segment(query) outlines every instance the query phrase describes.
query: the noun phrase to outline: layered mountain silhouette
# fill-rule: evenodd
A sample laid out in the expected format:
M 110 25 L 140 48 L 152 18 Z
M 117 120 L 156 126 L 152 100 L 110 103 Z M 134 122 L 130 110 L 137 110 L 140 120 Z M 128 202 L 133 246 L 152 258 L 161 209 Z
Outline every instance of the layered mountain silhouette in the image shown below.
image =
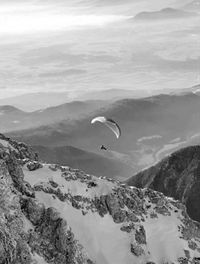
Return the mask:
M 84 102 L 90 100 L 112 100 L 110 101 L 126 98 L 144 97 L 145 90 L 137 90 L 113 89 L 109 89 L 105 90 L 87 91 L 82 92 L 80 91 L 76 93 L 64 92 L 51 92 L 29 93 L 17 96 L 5 98 L 0 99 L 0 106 L 11 105 L 17 108 L 21 109 L 26 112 L 31 112 L 64 104 L 69 103 L 75 101 L 80 101 Z
M 6 132 L 19 130 L 33 128 L 56 123 L 65 120 L 65 121 L 83 118 L 89 114 L 94 113 L 98 109 L 108 104 L 107 102 L 99 101 L 101 100 L 95 101 L 96 100 L 91 101 L 75 101 L 57 106 L 51 107 L 45 109 L 41 109 L 33 112 L 26 112 L 18 109 L 18 108 L 8 105 L 4 106 L 0 106 L 0 118 L 1 132 Z
M 200 206 L 199 208 L 200 198 L 200 146 L 192 146 L 185 148 L 181 149 L 167 157 L 157 164 L 145 170 L 144 170 L 130 178 L 126 182 L 128 185 L 135 186 L 139 188 L 150 188 L 161 192 L 165 195 L 179 200 L 186 205 L 187 211 L 191 218 L 197 221 L 200 221 Z
M 40 158 L 45 162 L 52 163 L 69 166 L 71 167 L 80 169 L 94 175 L 101 176 L 106 176 L 112 178 L 119 179 L 119 180 L 123 179 L 123 175 L 132 175 L 133 169 L 132 167 L 122 161 L 104 156 L 91 152 L 86 151 L 70 146 L 53 147 L 39 146 L 33 146 L 33 149 L 39 153 Z
M 50 136 L 46 138 L 41 138 L 43 144 L 50 145 L 58 145 L 62 143 L 63 137 L 67 142 L 78 143 L 74 145 L 82 145 L 83 139 L 88 146 L 88 148 L 92 148 L 95 140 L 95 146 L 102 142 L 104 138 L 105 144 L 113 141 L 113 134 L 104 127 L 98 124 L 94 126 L 90 125 L 91 118 L 95 115 L 104 115 L 113 118 L 122 127 L 122 136 L 118 143 L 124 149 L 132 149 L 132 146 L 135 145 L 136 141 L 142 137 L 158 134 L 170 138 L 180 137 L 185 134 L 185 131 L 195 130 L 200 126 L 198 122 L 200 118 L 199 111 L 198 111 L 200 104 L 200 97 L 198 94 L 188 93 L 189 94 L 177 95 L 162 95 L 141 99 L 128 99 L 120 100 L 102 109 L 98 110 L 94 113 L 90 113 L 87 117 L 80 118 L 71 122 L 55 122 L 50 126 L 16 132 L 16 136 L 20 135 L 29 140 L 33 145 L 37 142 L 35 138 L 40 136 L 41 131 L 46 131 Z M 54 133 L 60 134 L 60 137 L 54 138 Z M 125 144 L 127 137 L 129 141 L 126 145 Z M 51 134 L 55 141 L 51 141 Z M 131 143 L 129 139 L 134 140 Z
M 158 11 L 146 12 L 144 12 L 138 13 L 134 18 L 134 20 L 142 21 L 143 20 L 147 20 L 151 21 L 158 20 L 175 19 L 184 18 L 195 16 L 196 16 L 196 13 L 192 12 L 189 12 L 177 9 L 171 8 L 165 8 Z
M 32 93 L 16 96 L 5 98 L 0 99 L 0 105 L 11 105 L 21 109 L 25 111 L 35 111 L 42 108 L 45 108 L 58 105 L 65 103 L 69 100 L 69 93 L 67 92 L 58 92 L 60 93 L 52 92 L 43 92 L 38 93 Z

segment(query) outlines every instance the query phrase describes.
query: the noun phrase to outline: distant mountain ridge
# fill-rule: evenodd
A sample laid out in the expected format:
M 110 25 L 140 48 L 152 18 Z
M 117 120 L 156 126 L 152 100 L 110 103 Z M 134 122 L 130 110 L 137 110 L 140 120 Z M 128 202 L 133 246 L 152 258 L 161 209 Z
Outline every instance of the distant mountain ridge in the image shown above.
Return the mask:
M 0 99 L 0 105 L 11 105 L 21 109 L 25 111 L 30 111 L 28 112 L 39 110 L 37 109 L 45 108 L 58 105 L 65 103 L 69 100 L 69 93 L 67 92 L 63 92 L 58 93 L 54 92 L 41 92 L 39 93 L 33 93 L 25 94 L 17 96 L 5 98 Z
M 44 125 L 50 125 L 56 122 L 60 122 L 64 120 L 69 120 L 82 118 L 85 116 L 94 112 L 98 109 L 103 107 L 107 105 L 107 102 L 100 101 L 91 101 L 75 101 L 52 107 L 31 112 L 26 112 L 18 109 L 18 108 L 8 105 L 4 106 L 0 106 L 0 118 L 1 132 L 17 131 L 18 130 L 34 128 Z
M 144 12 L 139 13 L 133 18 L 136 20 L 157 20 L 174 19 L 183 18 L 195 16 L 197 15 L 193 12 L 189 12 L 177 9 L 171 8 L 165 8 L 158 11 L 146 12 Z
M 31 145 L 39 145 L 48 147 L 71 146 L 90 152 L 99 153 L 99 149 L 102 144 L 105 145 L 112 154 L 114 159 L 125 161 L 133 167 L 133 174 L 138 171 L 157 162 L 167 155 L 175 150 L 185 146 L 198 143 L 200 136 L 200 116 L 199 112 L 200 106 L 200 95 L 193 93 L 184 93 L 181 95 L 162 95 L 140 99 L 127 99 L 121 100 L 91 113 L 84 117 L 76 120 L 56 122 L 51 125 L 42 126 L 37 128 L 27 130 L 12 132 L 7 134 L 21 141 L 27 142 Z M 92 118 L 98 115 L 110 117 L 118 123 L 122 130 L 122 135 L 118 140 L 107 127 L 100 124 L 91 125 Z M 108 155 L 105 151 L 102 155 Z

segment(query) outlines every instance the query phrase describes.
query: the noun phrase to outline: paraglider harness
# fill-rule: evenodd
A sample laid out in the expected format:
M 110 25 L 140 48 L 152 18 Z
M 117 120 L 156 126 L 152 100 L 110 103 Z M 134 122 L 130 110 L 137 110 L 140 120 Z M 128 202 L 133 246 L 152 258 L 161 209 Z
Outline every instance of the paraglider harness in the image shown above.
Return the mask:
M 103 150 L 107 150 L 107 149 L 103 144 L 100 149 Z

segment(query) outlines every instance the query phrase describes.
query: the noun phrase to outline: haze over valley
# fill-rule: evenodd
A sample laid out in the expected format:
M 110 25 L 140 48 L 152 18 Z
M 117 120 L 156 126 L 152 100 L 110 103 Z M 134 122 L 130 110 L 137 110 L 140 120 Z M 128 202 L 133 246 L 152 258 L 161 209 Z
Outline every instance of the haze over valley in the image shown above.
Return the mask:
M 147 1 L 60 1 L 56 4 L 52 1 L 31 1 L 27 4 L 23 1 L 14 1 L 1 1 L 2 18 L 6 22 L 4 27 L 0 27 L 1 76 L 0 81 L 0 116 L 1 132 L 28 143 L 38 150 L 46 162 L 63 163 L 80 168 L 95 174 L 115 177 L 119 179 L 127 178 L 136 172 L 155 163 L 176 149 L 199 142 L 199 113 L 200 53 L 199 0 L 189 1 L 178 1 L 172 0 L 161 2 L 157 0 Z M 121 126 L 122 134 L 118 141 L 112 133 L 100 124 L 90 125 L 91 119 L 99 115 L 114 119 Z M 101 145 L 107 146 L 107 152 L 100 149 Z M 92 167 L 98 160 L 101 165 Z

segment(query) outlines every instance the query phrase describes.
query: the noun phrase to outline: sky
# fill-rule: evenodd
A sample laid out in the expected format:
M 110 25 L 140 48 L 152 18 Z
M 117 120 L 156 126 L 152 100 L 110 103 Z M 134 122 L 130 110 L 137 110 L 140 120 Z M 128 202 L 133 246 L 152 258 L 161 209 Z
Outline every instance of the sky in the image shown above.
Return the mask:
M 72 93 L 105 89 L 119 89 L 144 90 L 147 94 L 153 90 L 189 87 L 200 83 L 200 14 L 195 14 L 184 19 L 174 19 L 154 21 L 143 21 L 138 23 L 133 17 L 139 13 L 145 11 L 158 11 L 163 8 L 171 7 L 183 10 L 184 5 L 193 1 L 172 0 L 56 0 L 0 0 L 0 98 L 35 92 L 59 92 L 68 91 Z

